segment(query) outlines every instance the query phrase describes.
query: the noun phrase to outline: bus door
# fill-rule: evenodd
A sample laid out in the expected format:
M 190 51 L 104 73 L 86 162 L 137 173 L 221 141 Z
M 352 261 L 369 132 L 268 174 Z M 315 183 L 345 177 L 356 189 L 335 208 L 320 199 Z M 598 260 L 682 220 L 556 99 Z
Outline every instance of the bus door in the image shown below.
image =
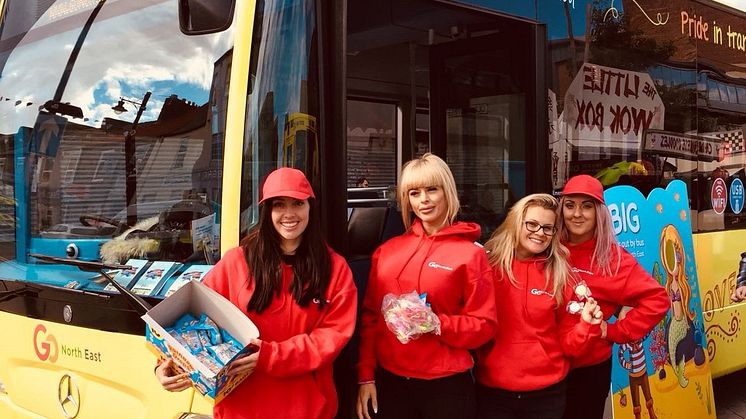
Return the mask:
M 542 67 L 545 36 L 540 25 L 451 3 L 420 0 L 382 0 L 377 2 L 347 1 L 346 70 L 346 157 L 348 222 L 347 237 L 347 257 L 361 296 L 365 290 L 371 255 L 378 245 L 404 230 L 396 201 L 396 186 L 402 163 L 428 152 L 436 153 L 448 162 L 455 176 L 462 207 L 459 218 L 480 223 L 483 242 L 495 229 L 513 201 L 534 190 L 547 190 L 545 178 L 530 175 L 532 167 L 541 167 L 542 161 L 536 141 L 546 141 L 546 136 L 537 135 L 546 129 L 546 93 L 536 69 Z M 340 391 L 340 412 L 345 412 L 345 402 L 347 385 L 337 384 Z M 343 360 L 334 367 L 339 371 L 346 366 Z
M 485 241 L 501 222 L 512 203 L 531 192 L 547 190 L 545 171 L 535 169 L 546 167 L 545 153 L 539 153 L 538 145 L 546 141 L 546 117 L 546 90 L 538 70 L 542 68 L 545 38 L 543 26 L 519 20 L 499 17 L 474 26 L 451 26 L 451 34 L 457 39 L 432 47 L 430 55 L 432 151 L 445 155 L 456 180 L 461 204 L 461 219 L 479 223 L 482 228 L 481 241 Z
M 402 163 L 430 151 L 444 158 L 454 173 L 462 205 L 461 219 L 477 222 L 482 226 L 482 240 L 486 240 L 496 228 L 512 202 L 535 190 L 548 190 L 549 175 L 531 169 L 545 166 L 544 148 L 546 127 L 546 88 L 538 69 L 543 69 L 546 41 L 545 27 L 528 21 L 441 2 L 414 0 L 388 1 L 374 3 L 352 1 L 348 3 L 347 66 L 347 174 L 349 227 L 355 227 L 357 207 L 393 207 L 394 189 Z M 348 237 L 348 245 L 371 252 L 376 246 L 360 246 L 357 237 Z M 379 236 L 377 243 L 386 237 Z

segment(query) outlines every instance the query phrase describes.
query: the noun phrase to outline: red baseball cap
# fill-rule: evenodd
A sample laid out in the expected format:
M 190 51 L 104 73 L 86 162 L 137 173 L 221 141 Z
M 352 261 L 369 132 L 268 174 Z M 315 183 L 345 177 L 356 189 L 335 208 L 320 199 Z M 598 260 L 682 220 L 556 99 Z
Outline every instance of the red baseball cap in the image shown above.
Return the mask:
M 601 203 L 605 204 L 603 192 L 603 187 L 599 180 L 591 176 L 584 174 L 574 176 L 568 180 L 563 189 L 562 194 L 563 196 L 577 194 L 585 195 L 594 198 Z
M 268 199 L 278 197 L 289 197 L 301 200 L 315 197 L 312 187 L 302 171 L 292 168 L 285 167 L 274 170 L 269 174 L 264 182 L 260 204 Z

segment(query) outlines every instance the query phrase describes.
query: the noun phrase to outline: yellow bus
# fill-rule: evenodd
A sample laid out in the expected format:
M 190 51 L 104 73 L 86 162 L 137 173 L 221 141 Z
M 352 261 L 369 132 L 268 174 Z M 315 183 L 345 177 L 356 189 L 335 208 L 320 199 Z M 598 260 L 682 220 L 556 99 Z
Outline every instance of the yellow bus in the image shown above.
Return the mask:
M 316 126 L 316 118 L 308 114 L 300 112 L 296 112 L 288 116 L 285 124 L 283 136 L 283 154 L 284 156 L 283 165 L 287 167 L 292 167 L 301 168 L 307 171 L 309 175 L 317 179 L 320 173 L 319 162 L 319 157 L 318 134 Z
M 324 230 L 331 245 L 348 257 L 360 289 L 364 289 L 370 255 L 377 245 L 400 229 L 392 197 L 401 163 L 430 150 L 444 157 L 454 172 L 462 204 L 461 218 L 481 224 L 483 240 L 498 226 L 512 203 L 529 193 L 560 190 L 571 174 L 590 173 L 608 185 L 629 184 L 646 193 L 677 178 L 686 181 L 689 193 L 708 358 L 714 377 L 744 368 L 742 320 L 745 306 L 729 302 L 745 238 L 742 187 L 746 165 L 746 74 L 741 67 L 746 13 L 711 0 L 529 1 L 439 0 L 0 0 L 0 319 L 5 335 L 0 357 L 0 417 L 51 418 L 143 417 L 159 418 L 212 413 L 210 403 L 192 392 L 173 394 L 163 391 L 153 376 L 154 356 L 146 349 L 141 311 L 91 269 L 139 261 L 172 263 L 173 274 L 142 297 L 152 306 L 164 298 L 176 276 L 193 264 L 211 264 L 239 241 L 256 221 L 260 180 L 273 168 L 288 165 L 306 171 L 322 203 Z M 355 391 L 353 342 L 336 363 L 341 417 L 351 417 Z

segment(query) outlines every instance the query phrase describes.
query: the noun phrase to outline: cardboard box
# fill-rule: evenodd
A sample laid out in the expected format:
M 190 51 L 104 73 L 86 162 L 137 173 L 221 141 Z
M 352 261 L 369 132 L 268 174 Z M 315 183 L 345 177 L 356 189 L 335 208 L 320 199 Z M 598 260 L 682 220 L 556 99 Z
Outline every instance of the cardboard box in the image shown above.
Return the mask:
M 217 403 L 233 390 L 248 374 L 230 376 L 226 374 L 227 367 L 237 358 L 246 355 L 253 350 L 248 345 L 253 338 L 258 338 L 259 334 L 258 329 L 244 313 L 224 297 L 200 282 L 190 281 L 172 295 L 155 306 L 142 317 L 146 324 L 146 338 L 150 348 L 158 356 L 172 358 L 180 372 L 189 372 L 193 383 L 197 390 Z M 164 328 L 172 326 L 184 313 L 189 313 L 198 318 L 204 312 L 222 329 L 226 330 L 237 340 L 244 345 L 243 349 L 216 374 L 200 362 L 191 352 L 172 337 Z

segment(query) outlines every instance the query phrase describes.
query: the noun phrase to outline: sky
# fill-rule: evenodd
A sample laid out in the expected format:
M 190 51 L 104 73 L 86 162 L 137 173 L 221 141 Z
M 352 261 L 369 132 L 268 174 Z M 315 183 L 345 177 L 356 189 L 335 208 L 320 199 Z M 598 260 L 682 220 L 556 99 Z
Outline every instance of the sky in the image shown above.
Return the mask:
M 738 9 L 742 11 L 746 11 L 746 0 L 714 0 L 720 3 L 725 4 L 734 8 Z
M 130 121 L 137 115 L 133 105 L 124 105 L 131 111 L 116 116 L 111 108 L 121 97 L 139 102 L 148 90 L 153 94 L 140 121 L 144 122 L 156 119 L 166 98 L 173 94 L 201 105 L 207 102 L 211 83 L 214 63 L 231 45 L 232 34 L 225 32 L 218 35 L 190 37 L 182 35 L 179 30 L 175 2 L 149 0 L 145 3 L 113 1 L 107 3 L 88 34 L 62 98 L 62 102 L 68 102 L 81 108 L 87 121 L 75 120 L 74 122 L 98 127 L 105 116 Z M 10 55 L 0 78 L 0 96 L 12 99 L 0 101 L 0 131 L 4 134 L 16 132 L 19 126 L 33 126 L 39 105 L 52 98 L 66 63 L 80 32 L 79 26 L 60 31 L 50 9 L 34 26 Z M 86 6 L 79 17 L 83 22 L 92 7 Z

